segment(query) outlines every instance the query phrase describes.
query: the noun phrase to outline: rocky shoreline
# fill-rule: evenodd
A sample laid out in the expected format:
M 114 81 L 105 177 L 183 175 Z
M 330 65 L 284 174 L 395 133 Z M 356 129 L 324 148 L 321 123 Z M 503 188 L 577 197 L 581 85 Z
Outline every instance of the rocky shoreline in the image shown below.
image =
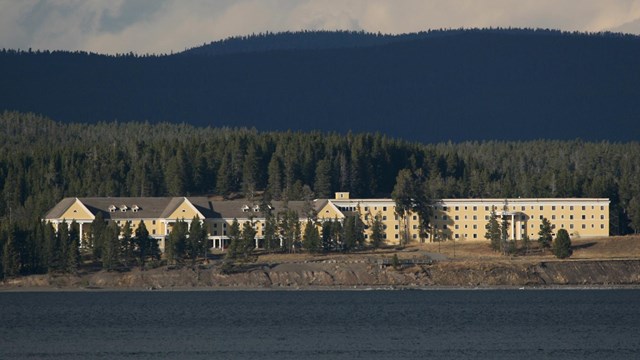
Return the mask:
M 383 266 L 361 261 L 339 262 L 310 262 L 267 264 L 248 264 L 238 266 L 231 271 L 223 272 L 220 266 L 172 269 L 165 267 L 143 271 L 136 269 L 124 272 L 102 271 L 78 275 L 35 275 L 5 280 L 0 286 L 0 291 L 55 290 L 233 290 L 290 289 L 301 290 L 392 289 L 537 287 L 611 287 L 640 285 L 640 259 L 624 259 L 620 260 L 582 260 L 529 262 L 508 260 L 494 261 L 446 261 L 425 265 L 411 265 L 396 269 L 390 266 Z

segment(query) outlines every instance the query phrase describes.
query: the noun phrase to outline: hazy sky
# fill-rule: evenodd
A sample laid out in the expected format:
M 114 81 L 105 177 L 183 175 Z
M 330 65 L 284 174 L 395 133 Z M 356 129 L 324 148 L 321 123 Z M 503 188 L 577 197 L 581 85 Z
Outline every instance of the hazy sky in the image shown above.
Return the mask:
M 268 31 L 333 29 L 354 30 L 388 33 L 401 33 L 440 28 L 479 27 L 534 27 L 595 32 L 609 30 L 640 34 L 640 0 L 217 0 L 0 0 L 0 48 L 83 50 L 104 53 L 120 53 L 132 51 L 138 53 L 161 53 L 176 52 L 226 37 Z

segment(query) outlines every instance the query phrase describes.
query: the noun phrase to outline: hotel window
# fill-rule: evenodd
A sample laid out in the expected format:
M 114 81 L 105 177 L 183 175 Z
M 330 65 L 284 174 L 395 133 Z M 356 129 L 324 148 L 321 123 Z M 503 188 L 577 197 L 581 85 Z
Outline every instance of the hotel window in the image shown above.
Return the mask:
M 602 219 L 602 220 L 606 217 L 603 215 L 604 214 L 600 215 L 600 219 Z
M 473 206 L 473 211 L 477 211 L 477 206 Z
M 526 207 L 525 206 L 521 206 L 521 211 L 525 211 Z
M 586 215 L 582 215 L 582 220 L 585 220 L 586 219 Z
M 573 210 L 573 205 L 572 207 L 571 205 L 569 210 L 573 211 L 571 210 Z
M 602 206 L 601 205 L 600 210 L 604 210 L 604 206 Z
M 447 225 L 445 224 L 443 224 L 443 229 L 447 229 Z
M 574 225 L 572 224 L 570 224 L 570 229 L 573 229 L 574 227 Z
M 447 220 L 447 218 L 448 220 L 447 215 L 443 215 L 442 218 L 442 220 Z
M 486 215 L 485 218 L 485 220 L 489 220 L 490 216 Z
M 544 208 L 543 206 L 540 206 L 540 209 L 541 211 L 545 209 Z
M 467 210 L 469 208 L 466 206 L 465 205 L 464 210 Z
M 485 211 L 489 211 L 489 207 L 487 206 L 485 206 Z
M 474 233 L 473 236 L 474 240 L 475 239 L 477 238 L 477 234 Z
M 456 224 L 455 227 L 455 229 L 459 229 L 459 225 Z
M 555 211 L 556 210 L 556 206 L 552 206 L 552 210 Z
M 475 223 L 473 226 L 473 229 L 477 229 L 477 225 Z
M 369 211 L 369 207 L 364 207 L 364 211 Z
M 552 220 L 555 220 L 556 218 L 556 216 L 554 215 L 552 215 Z
M 382 217 L 382 220 L 385 221 L 387 220 L 387 216 L 386 215 Z
M 586 206 L 582 206 L 582 210 L 585 211 L 586 210 Z
M 417 220 L 417 216 L 415 214 L 413 217 L 412 215 L 412 220 Z
M 383 229 L 386 230 L 387 229 L 387 225 L 383 225 Z
M 601 229 L 604 229 L 605 225 L 604 227 L 604 224 L 602 224 L 600 225 Z
M 477 220 L 477 215 L 473 215 L 473 220 Z
M 581 225 L 582 229 L 586 229 L 586 225 L 584 224 Z
M 398 234 L 395 234 L 394 236 L 397 240 L 399 236 L 398 235 Z
M 459 238 L 459 234 L 455 234 L 455 237 L 456 239 Z
M 554 229 L 556 228 L 556 225 L 554 224 L 552 224 L 551 228 Z
M 457 206 L 455 206 L 455 211 L 459 211 L 459 207 Z
M 443 211 L 447 211 L 447 206 L 443 206 L 442 209 Z
M 412 228 L 414 229 L 414 230 L 418 228 L 418 226 L 414 224 Z
M 152 224 L 155 225 L 156 225 L 156 220 L 152 220 Z
M 572 220 L 573 220 L 573 215 L 569 215 L 569 219 Z
M 152 232 L 153 235 L 157 234 L 156 233 L 156 229 L 153 229 Z
M 541 215 L 539 217 L 541 221 L 543 219 L 543 215 Z
M 457 215 L 455 215 L 455 220 L 459 220 L 459 216 Z
M 417 234 L 413 234 L 413 239 L 417 239 Z
M 383 211 L 387 211 L 387 207 L 383 207 Z
M 400 228 L 398 227 L 400 226 L 396 225 L 393 227 L 397 230 Z

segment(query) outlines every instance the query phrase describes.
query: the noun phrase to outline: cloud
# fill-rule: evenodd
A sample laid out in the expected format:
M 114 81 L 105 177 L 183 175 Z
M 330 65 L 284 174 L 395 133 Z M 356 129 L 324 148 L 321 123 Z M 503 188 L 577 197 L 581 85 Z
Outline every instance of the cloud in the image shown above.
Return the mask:
M 536 27 L 595 32 L 612 29 L 640 34 L 640 0 L 483 0 L 269 0 L 108 0 L 0 0 L 0 47 L 15 48 L 82 50 L 109 53 L 121 53 L 133 51 L 139 53 L 169 53 L 227 37 L 268 31 L 338 29 L 391 33 L 401 33 L 441 28 L 478 27 Z

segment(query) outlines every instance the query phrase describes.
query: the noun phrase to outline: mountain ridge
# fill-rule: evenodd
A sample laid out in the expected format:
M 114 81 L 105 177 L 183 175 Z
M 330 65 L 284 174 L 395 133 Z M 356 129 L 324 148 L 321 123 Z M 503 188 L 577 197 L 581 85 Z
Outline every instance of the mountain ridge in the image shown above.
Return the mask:
M 497 30 L 461 30 L 434 32 L 423 37 L 368 46 L 300 49 L 274 49 L 255 52 L 220 53 L 216 55 L 181 53 L 168 56 L 138 56 L 131 54 L 113 57 L 86 53 L 23 53 L 8 51 L 0 52 L 0 76 L 6 80 L 0 86 L 0 110 L 32 111 L 63 121 L 80 122 L 148 120 L 153 123 L 162 121 L 187 122 L 196 125 L 255 127 L 260 130 L 275 130 L 381 132 L 394 137 L 423 142 L 479 140 L 528 140 L 541 138 L 625 141 L 637 139 L 640 134 L 640 104 L 634 100 L 640 98 L 640 37 L 630 35 L 566 33 L 555 31 Z M 305 41 L 307 33 L 295 34 Z

